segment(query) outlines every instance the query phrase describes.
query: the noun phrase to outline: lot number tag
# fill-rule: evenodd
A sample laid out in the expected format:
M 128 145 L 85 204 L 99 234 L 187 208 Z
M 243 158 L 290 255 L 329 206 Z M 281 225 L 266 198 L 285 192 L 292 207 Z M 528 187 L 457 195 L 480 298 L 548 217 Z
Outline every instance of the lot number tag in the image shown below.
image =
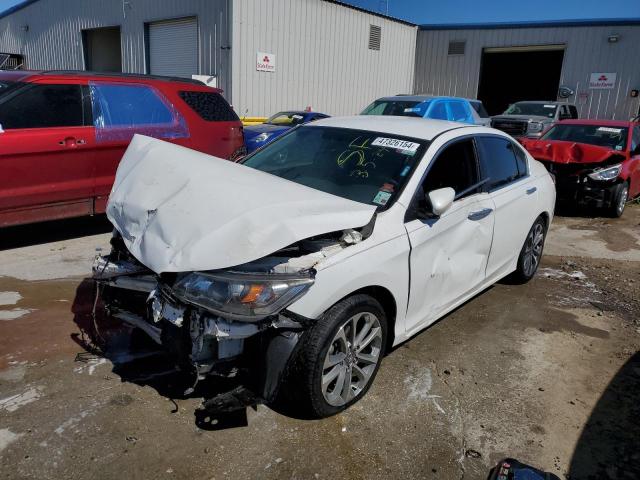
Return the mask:
M 401 151 L 415 153 L 420 145 L 420 144 L 392 138 L 378 137 L 370 144 L 373 146 L 377 146 L 393 148 Z

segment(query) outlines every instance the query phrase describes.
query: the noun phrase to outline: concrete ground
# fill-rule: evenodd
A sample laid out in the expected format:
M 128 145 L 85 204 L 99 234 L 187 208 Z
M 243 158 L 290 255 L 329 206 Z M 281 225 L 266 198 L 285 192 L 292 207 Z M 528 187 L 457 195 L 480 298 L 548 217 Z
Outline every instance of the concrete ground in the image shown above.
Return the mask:
M 90 324 L 91 284 L 83 281 L 95 252 L 108 248 L 109 228 L 104 219 L 85 219 L 4 230 L 0 239 L 0 477 L 50 479 L 243 478 L 348 479 L 391 478 L 485 479 L 490 467 L 503 457 L 513 457 L 568 478 L 640 478 L 640 206 L 634 205 L 619 220 L 557 217 L 551 230 L 541 271 L 527 286 L 496 285 L 388 355 L 368 396 L 343 414 L 316 422 L 285 417 L 264 406 L 248 411 L 245 426 L 241 417 L 204 429 L 194 413 L 201 399 L 176 396 L 161 361 L 143 357 L 146 352 L 131 346 L 131 332 L 116 326 Z M 91 352 L 89 333 L 97 331 L 119 345 L 110 361 Z

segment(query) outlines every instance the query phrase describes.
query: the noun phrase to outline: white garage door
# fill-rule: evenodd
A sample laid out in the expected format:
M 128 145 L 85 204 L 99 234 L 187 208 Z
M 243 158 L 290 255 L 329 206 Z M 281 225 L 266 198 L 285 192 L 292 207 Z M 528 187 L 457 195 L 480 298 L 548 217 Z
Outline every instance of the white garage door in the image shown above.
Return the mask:
M 162 75 L 191 78 L 191 75 L 199 73 L 198 64 L 198 27 L 196 18 L 183 19 L 150 23 L 148 32 L 149 36 L 149 61 L 150 73 L 154 75 Z

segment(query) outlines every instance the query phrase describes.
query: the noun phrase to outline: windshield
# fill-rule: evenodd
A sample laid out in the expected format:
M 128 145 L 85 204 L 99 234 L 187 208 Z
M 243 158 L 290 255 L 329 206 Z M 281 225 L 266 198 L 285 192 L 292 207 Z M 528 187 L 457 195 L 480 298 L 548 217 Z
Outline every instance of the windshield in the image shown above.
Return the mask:
M 391 204 L 404 185 L 423 154 L 428 141 L 387 134 L 341 128 L 304 126 L 293 130 L 244 160 L 245 165 L 309 187 L 347 199 L 384 208 Z
M 370 105 L 361 112 L 361 115 L 374 115 L 397 116 L 424 117 L 429 104 L 429 101 L 390 100 L 377 100 Z
M 268 119 L 265 123 L 270 125 L 283 126 L 293 126 L 298 125 L 304 123 L 304 115 L 297 112 L 279 112 Z
M 546 140 L 555 140 L 581 143 L 605 147 L 620 151 L 624 150 L 627 142 L 628 128 L 624 127 L 611 127 L 591 125 L 564 124 L 560 123 L 552 127 L 542 138 Z
M 519 102 L 509 106 L 509 108 L 503 113 L 507 115 L 518 115 L 541 116 L 550 118 L 554 117 L 558 105 L 539 103 Z

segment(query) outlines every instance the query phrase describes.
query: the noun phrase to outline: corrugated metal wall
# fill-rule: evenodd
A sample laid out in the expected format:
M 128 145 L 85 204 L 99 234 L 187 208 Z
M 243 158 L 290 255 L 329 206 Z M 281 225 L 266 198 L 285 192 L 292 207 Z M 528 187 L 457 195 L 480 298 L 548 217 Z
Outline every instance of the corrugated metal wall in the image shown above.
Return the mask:
M 233 5 L 233 103 L 236 111 L 253 115 L 269 115 L 284 109 L 301 109 L 311 105 L 314 110 L 336 115 L 358 113 L 373 100 L 381 96 L 399 93 L 410 93 L 412 88 L 415 51 L 416 27 L 403 24 L 321 0 L 234 0 Z M 258 51 L 275 54 L 276 58 L 276 72 L 256 71 L 256 56 Z M 368 50 L 369 25 L 382 26 L 381 51 Z
M 161 20 L 196 16 L 199 24 L 199 50 L 198 54 L 199 72 L 193 72 L 205 75 L 219 74 L 218 86 L 230 91 L 230 50 L 221 48 L 230 46 L 229 12 L 231 0 L 40 0 L 0 20 L 0 51 L 25 54 L 27 69 L 84 69 L 84 63 L 81 30 L 106 26 L 121 26 L 122 65 L 125 72 L 144 73 L 146 69 L 145 44 L 145 23 Z
M 640 99 L 628 96 L 631 89 L 640 88 L 640 26 L 613 26 L 575 26 L 567 27 L 441 30 L 422 30 L 418 32 L 414 92 L 469 97 L 477 97 L 482 52 L 483 48 L 554 44 L 565 44 L 566 48 L 560 84 L 569 86 L 576 91 L 576 96 L 567 101 L 577 105 L 581 118 L 604 118 L 627 119 L 637 114 L 640 103 Z M 588 85 L 590 74 L 597 72 L 617 72 L 617 86 L 611 90 L 589 90 Z M 448 45 L 451 40 L 466 40 L 466 53 L 461 56 L 448 56 Z M 620 34 L 620 42 L 611 44 L 606 38 L 613 34 Z

